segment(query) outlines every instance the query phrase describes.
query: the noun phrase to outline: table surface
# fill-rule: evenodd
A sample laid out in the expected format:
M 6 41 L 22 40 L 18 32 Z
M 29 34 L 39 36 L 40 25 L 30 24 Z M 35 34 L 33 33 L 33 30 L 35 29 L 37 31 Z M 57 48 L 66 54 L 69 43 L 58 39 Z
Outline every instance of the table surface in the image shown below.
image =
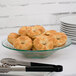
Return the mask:
M 58 64 L 63 65 L 63 72 L 60 73 L 66 75 L 70 74 L 70 76 L 72 75 L 75 76 L 76 74 L 76 45 L 73 45 L 73 44 L 66 48 L 59 50 L 52 55 L 47 58 L 41 59 L 28 59 L 23 56 L 23 55 L 16 51 L 10 50 L 2 46 L 2 43 L 1 45 L 2 40 L 3 40 L 8 37 L 5 35 L 0 35 L 0 60 L 4 58 L 14 58 L 18 60 L 25 61 L 34 62 L 38 62 L 52 64 L 56 64 L 60 65 Z M 18 75 L 22 76 L 26 76 L 24 75 L 29 76 L 38 76 L 36 75 L 40 76 L 41 75 L 42 76 L 44 74 L 38 73 L 32 73 L 18 72 L 10 72 L 7 74 L 2 75 L 4 74 L 0 74 L 0 75 L 7 76 L 16 76 L 14 75 L 18 76 L 16 75 L 20 76 Z

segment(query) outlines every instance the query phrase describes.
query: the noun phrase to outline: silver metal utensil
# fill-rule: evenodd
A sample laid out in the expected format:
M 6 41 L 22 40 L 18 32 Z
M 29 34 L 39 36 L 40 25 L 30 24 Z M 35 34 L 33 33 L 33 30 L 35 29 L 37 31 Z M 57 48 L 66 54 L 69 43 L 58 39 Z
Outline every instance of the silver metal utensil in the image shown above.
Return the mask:
M 2 65 L 0 67 L 0 73 L 7 73 L 11 71 L 19 71 L 32 72 L 61 72 L 63 69 L 64 68 L 60 65 L 44 64 L 40 63 L 28 62 L 19 61 L 11 58 L 5 58 L 1 60 Z
M 1 60 L 2 65 L 3 64 L 6 64 L 12 66 L 20 65 L 21 66 L 51 66 L 56 67 L 61 65 L 48 64 L 41 63 L 33 62 L 21 61 L 15 59 L 9 58 L 5 58 Z
M 20 65 L 23 66 L 30 66 L 30 63 L 28 62 L 19 61 L 15 59 L 9 58 L 5 58 L 1 60 L 1 63 L 6 64 L 12 66 Z

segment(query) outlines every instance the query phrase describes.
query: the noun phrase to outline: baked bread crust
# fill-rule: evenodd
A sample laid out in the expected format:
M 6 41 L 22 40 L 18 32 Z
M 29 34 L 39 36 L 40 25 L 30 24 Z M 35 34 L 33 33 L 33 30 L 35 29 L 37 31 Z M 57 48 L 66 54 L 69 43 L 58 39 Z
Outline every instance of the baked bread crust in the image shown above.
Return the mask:
M 54 30 L 51 30 L 44 32 L 43 35 L 50 36 L 52 34 L 53 34 L 57 32 Z
M 55 32 L 55 36 L 54 34 L 56 45 L 54 42 L 55 46 L 59 47 L 65 44 L 67 40 L 67 35 L 66 34 L 61 32 L 57 32 L 56 34 Z
M 23 26 L 19 29 L 18 33 L 23 36 L 27 35 L 26 34 L 27 26 Z
M 9 43 L 13 44 L 13 42 L 16 41 L 14 40 L 20 36 L 16 33 L 11 33 L 9 34 L 7 39 Z
M 45 31 L 44 27 L 39 25 L 35 25 L 35 26 L 28 27 L 27 30 L 27 35 L 32 38 L 36 38 L 36 36 L 40 35 Z
M 32 42 L 31 38 L 30 38 L 27 36 L 19 36 L 21 37 L 17 38 L 13 44 L 13 46 L 17 49 L 26 50 L 30 50 L 32 47 Z
M 34 47 L 38 50 L 48 50 L 53 49 L 53 38 L 52 38 L 48 36 L 42 35 L 34 39 L 33 43 Z

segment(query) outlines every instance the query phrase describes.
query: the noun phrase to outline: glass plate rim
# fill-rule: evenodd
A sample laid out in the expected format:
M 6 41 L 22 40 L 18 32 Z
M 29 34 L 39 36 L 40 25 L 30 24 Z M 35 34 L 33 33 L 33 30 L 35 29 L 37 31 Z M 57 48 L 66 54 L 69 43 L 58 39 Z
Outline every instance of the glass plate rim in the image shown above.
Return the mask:
M 21 51 L 30 52 L 45 52 L 50 51 L 54 51 L 58 50 L 63 49 L 71 45 L 71 43 L 72 43 L 70 38 L 67 39 L 70 41 L 68 45 L 65 46 L 65 45 L 61 47 L 56 48 L 48 50 L 32 50 L 34 51 L 30 50 L 23 50 L 12 48 L 8 47 L 3 44 L 5 40 L 6 41 L 8 39 L 3 40 L 2 42 L 2 46 L 6 47 L 5 48 L 17 51 Z

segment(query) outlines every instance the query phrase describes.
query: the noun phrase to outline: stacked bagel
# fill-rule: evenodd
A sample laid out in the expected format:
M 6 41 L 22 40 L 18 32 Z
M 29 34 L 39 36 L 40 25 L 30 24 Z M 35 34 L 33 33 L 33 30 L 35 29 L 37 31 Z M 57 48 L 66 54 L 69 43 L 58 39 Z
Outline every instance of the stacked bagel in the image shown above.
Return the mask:
M 18 34 L 16 33 L 11 33 L 8 35 L 8 39 L 7 39 L 9 43 L 11 43 L 16 49 L 25 50 L 47 50 L 54 49 L 54 48 L 63 46 L 66 42 L 67 41 L 67 37 L 65 33 L 59 32 L 54 31 L 56 30 L 50 30 L 46 31 L 44 27 L 39 25 L 36 25 L 32 26 L 24 26 L 19 29 Z

